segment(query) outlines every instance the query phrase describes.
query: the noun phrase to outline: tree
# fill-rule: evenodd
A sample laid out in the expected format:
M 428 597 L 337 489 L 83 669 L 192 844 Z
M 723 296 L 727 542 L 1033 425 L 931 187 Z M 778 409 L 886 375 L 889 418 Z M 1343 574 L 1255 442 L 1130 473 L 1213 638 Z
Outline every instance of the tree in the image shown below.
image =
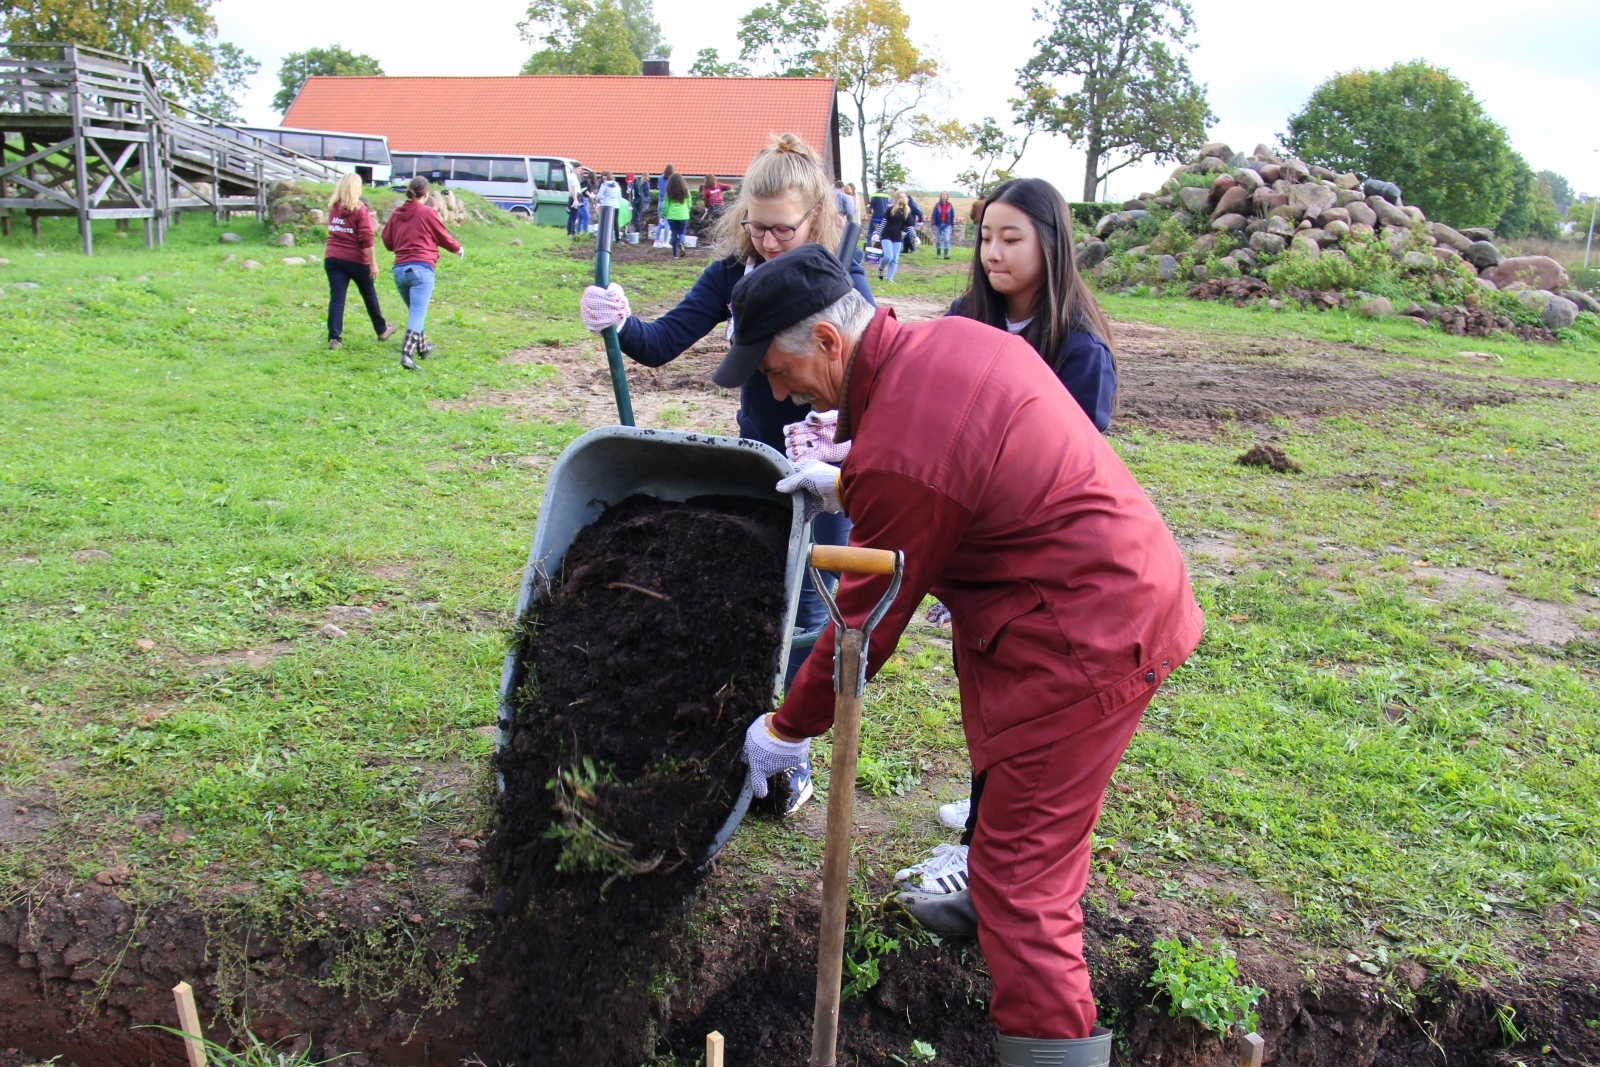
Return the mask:
M 687 73 L 692 76 L 715 77 L 749 77 L 751 72 L 744 65 L 736 61 L 723 62 L 716 47 L 700 49 Z
M 1290 119 L 1285 145 L 1304 160 L 1334 169 L 1398 183 L 1407 202 L 1421 208 L 1428 217 L 1457 226 L 1493 226 L 1511 202 L 1514 166 L 1506 132 L 1488 116 L 1464 82 L 1419 59 L 1376 72 L 1359 69 L 1332 77 L 1314 89 L 1304 108 Z
M 283 113 L 287 112 L 307 80 L 313 76 L 383 76 L 384 72 L 378 60 L 368 55 L 354 53 L 337 44 L 322 48 L 312 48 L 305 51 L 289 53 L 283 60 L 278 75 L 281 86 L 272 101 L 273 109 Z
M 770 76 L 785 77 L 816 77 L 822 39 L 829 25 L 826 9 L 819 0 L 773 0 L 755 8 L 740 18 L 737 35 L 741 43 L 740 60 L 748 64 L 766 59 Z
M 1195 47 L 1186 40 L 1196 27 L 1187 0 L 1047 0 L 1047 6 L 1035 16 L 1052 24 L 1048 33 L 1036 42 L 1037 53 L 1019 71 L 1019 85 L 1049 132 L 1065 135 L 1087 151 L 1083 199 L 1092 201 L 1099 186 L 1110 174 L 1145 158 L 1174 160 L 1204 144 L 1206 128 L 1217 119 L 1209 110 L 1204 87 L 1195 83 L 1184 55 Z
M 961 134 L 949 136 L 946 143 L 952 148 L 958 148 L 972 156 L 973 164 L 956 176 L 956 183 L 977 197 L 986 199 L 997 186 L 1013 177 L 1030 140 L 1042 125 L 1038 117 L 1029 118 L 1024 114 L 1018 116 L 1022 131 L 1018 136 L 1015 126 L 1003 127 L 991 116 L 980 122 L 957 127 Z M 1025 102 L 1020 100 L 1012 100 L 1014 108 Z
M 188 100 L 204 92 L 216 66 L 215 22 L 209 11 L 212 0 L 5 0 L 0 9 L 0 30 L 10 42 L 43 41 L 73 43 L 125 55 L 147 62 L 164 92 Z
M 628 28 L 630 49 L 640 61 L 653 54 L 666 57 L 671 56 L 672 48 L 662 40 L 661 29 L 654 16 L 652 0 L 620 0 L 620 6 L 624 20 Z
M 1566 214 L 1570 206 L 1579 198 L 1568 181 L 1562 176 L 1550 170 L 1541 170 L 1536 173 L 1536 177 L 1545 183 L 1550 190 L 1556 207 L 1562 214 Z
M 927 134 L 910 128 L 910 121 L 932 92 L 937 63 L 921 54 L 908 36 L 909 20 L 897 0 L 853 0 L 833 17 L 834 42 L 817 56 L 817 72 L 836 81 L 838 91 L 845 94 L 854 105 L 855 117 L 841 122 L 842 132 L 854 132 L 860 136 L 862 189 L 870 189 L 869 174 L 885 185 L 905 177 L 895 150 Z
M 1509 205 L 1493 226 L 1500 236 L 1513 238 L 1530 237 L 1553 239 L 1558 235 L 1560 217 L 1550 186 L 1535 173 L 1519 153 L 1511 152 L 1512 177 Z
M 260 63 L 232 43 L 222 42 L 215 47 L 213 72 L 201 92 L 192 99 L 191 106 L 196 110 L 215 118 L 230 122 L 242 121 L 238 96 L 243 90 L 249 78 L 260 70 Z
M 640 57 L 633 52 L 634 35 L 619 0 L 535 0 L 527 9 L 527 20 L 517 25 L 523 39 L 546 46 L 529 57 L 521 70 L 521 74 L 637 74 L 641 71 Z

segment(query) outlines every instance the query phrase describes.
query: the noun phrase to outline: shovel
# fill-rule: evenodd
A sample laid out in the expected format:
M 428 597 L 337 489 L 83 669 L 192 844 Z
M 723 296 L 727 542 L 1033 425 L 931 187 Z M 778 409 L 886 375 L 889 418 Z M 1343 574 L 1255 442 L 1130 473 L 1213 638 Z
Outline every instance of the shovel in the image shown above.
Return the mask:
M 862 700 L 866 678 L 868 645 L 872 631 L 883 618 L 900 589 L 904 564 L 903 552 L 819 545 L 810 549 L 810 578 L 826 608 L 837 635 L 834 677 L 836 700 L 823 872 L 823 891 L 811 1067 L 831 1067 L 835 1064 L 845 931 L 849 901 L 848 870 Z M 891 575 L 890 586 L 859 629 L 848 628 L 820 571 Z
M 606 327 L 602 335 L 620 423 L 626 426 L 635 425 L 617 331 L 615 327 Z M 595 262 L 595 285 L 605 289 L 610 283 L 609 275 L 614 224 L 615 208 L 607 206 L 601 208 Z

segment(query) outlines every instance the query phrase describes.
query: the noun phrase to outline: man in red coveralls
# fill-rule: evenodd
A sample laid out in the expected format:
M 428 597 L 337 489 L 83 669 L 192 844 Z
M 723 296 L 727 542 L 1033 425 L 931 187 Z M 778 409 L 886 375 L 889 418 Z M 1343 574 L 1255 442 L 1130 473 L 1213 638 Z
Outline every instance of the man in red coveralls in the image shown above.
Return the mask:
M 901 326 L 891 310 L 873 310 L 854 292 L 841 265 L 820 246 L 809 246 L 753 271 L 733 290 L 734 343 L 713 381 L 735 387 L 760 369 L 775 394 L 838 412 L 836 441 L 853 443 L 840 468 L 811 460 L 778 486 L 850 516 L 853 545 L 905 552 L 904 588 L 870 642 L 869 672 L 882 666 L 925 594 L 934 593 L 952 612 L 964 727 L 974 768 L 983 781 L 969 859 L 970 889 L 940 896 L 906 895 L 911 912 L 934 930 L 975 929 L 993 980 L 992 1012 L 1002 1065 L 1066 1064 L 1095 1067 L 1109 1063 L 1110 1033 L 1098 1026 L 1080 935 L 1091 835 L 1111 775 L 1157 687 L 1198 645 L 1203 625 L 1177 544 L 1138 484 L 1046 364 L 1026 342 L 969 319 L 954 317 Z M 757 791 L 764 796 L 766 776 L 798 763 L 810 739 L 832 725 L 832 631 L 802 667 L 779 710 L 752 723 L 744 750 Z M 858 625 L 885 590 L 886 577 L 844 576 L 836 598 L 845 617 Z

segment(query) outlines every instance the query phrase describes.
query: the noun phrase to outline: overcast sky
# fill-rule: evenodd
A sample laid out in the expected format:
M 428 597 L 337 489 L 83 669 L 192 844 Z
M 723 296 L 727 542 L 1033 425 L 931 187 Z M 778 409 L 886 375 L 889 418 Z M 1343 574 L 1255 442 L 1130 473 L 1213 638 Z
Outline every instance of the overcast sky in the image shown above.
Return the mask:
M 1381 5 L 1252 5 L 1239 0 L 1194 0 L 1198 46 L 1190 61 L 1219 119 L 1211 135 L 1247 153 L 1257 142 L 1271 143 L 1316 85 L 1336 72 L 1422 58 L 1461 76 L 1535 169 L 1553 169 L 1583 191 L 1600 192 L 1600 8 L 1596 0 L 1532 0 L 1524 6 L 1484 0 L 1399 0 Z M 472 0 L 459 6 L 412 0 L 390 0 L 380 5 L 331 5 L 310 0 L 221 0 L 215 8 L 221 36 L 263 63 L 244 103 L 248 121 L 276 125 L 282 117 L 270 109 L 279 61 L 288 52 L 335 43 L 376 56 L 389 75 L 514 75 L 531 49 L 514 30 L 527 0 Z M 960 4 L 947 0 L 902 0 L 912 20 L 912 37 L 941 61 L 942 112 L 966 121 L 1005 116 L 1017 69 L 1029 57 L 1043 25 L 1033 20 L 1031 0 Z M 701 0 L 654 0 L 676 73 L 685 71 L 700 47 L 718 47 L 725 59 L 737 52 L 736 19 L 757 0 L 711 3 Z M 1059 138 L 1035 138 L 1020 170 L 1055 182 L 1073 200 L 1082 193 L 1083 157 Z M 916 187 L 936 188 L 950 181 L 965 164 L 918 151 L 907 155 Z M 1121 200 L 1160 183 L 1171 164 L 1129 166 L 1111 178 L 1109 195 Z M 858 148 L 844 147 L 846 177 L 860 172 Z M 708 134 L 714 135 L 714 116 L 706 116 Z

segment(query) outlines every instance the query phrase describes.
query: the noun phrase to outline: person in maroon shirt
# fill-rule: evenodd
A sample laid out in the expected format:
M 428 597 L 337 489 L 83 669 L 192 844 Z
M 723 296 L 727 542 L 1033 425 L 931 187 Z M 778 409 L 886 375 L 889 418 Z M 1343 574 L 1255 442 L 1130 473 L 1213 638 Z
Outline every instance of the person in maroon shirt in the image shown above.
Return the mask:
M 450 233 L 434 208 L 424 203 L 429 191 L 429 180 L 417 175 L 407 185 L 407 201 L 392 214 L 381 233 L 385 247 L 395 254 L 393 277 L 403 301 L 408 307 L 407 331 L 402 343 L 401 364 L 407 370 L 417 370 L 413 355 L 424 360 L 433 352 L 425 337 L 426 311 L 435 285 L 435 270 L 441 246 L 464 258 L 463 247 Z
M 388 325 L 381 312 L 375 284 L 378 272 L 374 249 L 374 228 L 371 212 L 362 200 L 362 179 L 353 172 L 342 176 L 328 205 L 327 238 L 324 255 L 324 267 L 329 282 L 330 296 L 328 311 L 328 349 L 333 350 L 342 347 L 343 323 L 348 287 L 352 281 L 356 285 L 379 341 L 387 341 L 399 327 Z
M 1057 377 L 1026 341 L 978 321 L 955 316 L 902 326 L 891 310 L 867 308 L 829 251 L 805 247 L 748 274 L 732 293 L 735 336 L 723 367 L 759 367 L 775 394 L 839 412 L 835 441 L 853 443 L 840 468 L 808 459 L 777 488 L 805 492 L 810 504 L 849 515 L 852 545 L 905 552 L 905 573 L 899 596 L 871 638 L 869 674 L 883 665 L 924 596 L 932 592 L 951 610 L 964 728 L 974 769 L 982 778 L 966 890 L 941 895 L 903 894 L 900 899 L 926 927 L 954 936 L 976 934 L 993 981 L 990 1015 L 998 1030 L 1002 1065 L 1064 1062 L 1095 1067 L 1109 1063 L 1110 1033 L 1098 1026 L 1080 935 L 1091 836 L 1110 777 L 1157 688 L 1196 648 L 1204 626 L 1177 543 L 1139 485 Z M 779 709 L 752 722 L 744 751 L 758 793 L 769 770 L 789 766 L 832 723 L 834 635 L 828 631 L 797 675 Z M 885 591 L 888 578 L 846 574 L 836 595 L 843 617 L 857 626 Z

